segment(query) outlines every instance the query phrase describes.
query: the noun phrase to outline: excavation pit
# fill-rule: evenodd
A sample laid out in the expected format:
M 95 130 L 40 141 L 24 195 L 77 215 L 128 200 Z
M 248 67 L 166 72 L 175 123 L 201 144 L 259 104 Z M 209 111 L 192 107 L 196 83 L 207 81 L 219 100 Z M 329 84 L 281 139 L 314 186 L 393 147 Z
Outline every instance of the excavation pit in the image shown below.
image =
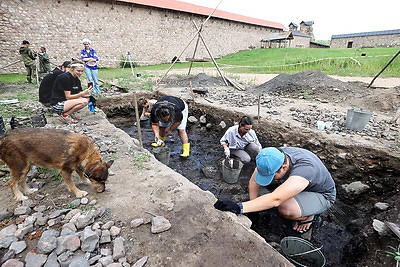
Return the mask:
M 264 112 L 258 122 L 257 115 L 253 112 L 255 118 L 253 126 L 263 147 L 284 145 L 300 147 L 313 151 L 321 158 L 331 172 L 335 180 L 338 193 L 337 200 L 333 208 L 322 215 L 321 219 L 313 230 L 311 241 L 315 246 L 320 247 L 326 258 L 327 266 L 352 266 L 356 263 L 364 266 L 379 263 L 391 264 L 394 259 L 375 253 L 389 245 L 396 246 L 396 242 L 389 236 L 380 236 L 372 227 L 373 219 L 396 222 L 399 206 L 399 190 L 400 162 L 396 154 L 382 147 L 372 146 L 368 143 L 348 141 L 345 136 L 339 140 L 332 139 L 324 132 L 304 128 L 268 119 L 268 116 L 276 116 L 271 112 L 266 116 Z M 221 165 L 224 156 L 219 140 L 227 128 L 237 122 L 241 116 L 251 113 L 218 105 L 211 105 L 206 101 L 192 101 L 188 98 L 189 108 L 189 115 L 199 119 L 201 115 L 206 117 L 206 123 L 188 123 L 187 131 L 191 145 L 191 153 L 189 158 L 183 159 L 179 157 L 182 148 L 180 140 L 176 133 L 167 138 L 167 145 L 171 151 L 168 167 L 181 174 L 203 190 L 209 191 L 219 198 L 226 197 L 238 201 L 248 200 L 247 188 L 249 179 L 255 167 L 254 163 L 244 165 L 237 183 L 229 184 L 222 180 Z M 266 241 L 279 250 L 279 243 L 284 237 L 293 235 L 292 222 L 282 219 L 274 208 L 267 211 L 248 215 L 253 223 L 252 229 L 262 236 Z M 137 138 L 134 109 L 128 99 L 134 99 L 126 97 L 107 99 L 100 103 L 110 122 L 127 133 L 133 138 Z M 154 136 L 150 126 L 142 125 L 142 133 L 144 148 L 150 151 Z M 369 187 L 362 193 L 347 192 L 343 186 L 359 180 Z M 373 208 L 378 201 L 388 203 L 390 208 L 384 211 Z M 278 184 L 272 184 L 260 192 L 264 193 L 275 188 Z M 222 120 L 227 126 L 223 129 L 219 126 Z M 155 95 L 145 95 L 149 97 L 159 97 Z

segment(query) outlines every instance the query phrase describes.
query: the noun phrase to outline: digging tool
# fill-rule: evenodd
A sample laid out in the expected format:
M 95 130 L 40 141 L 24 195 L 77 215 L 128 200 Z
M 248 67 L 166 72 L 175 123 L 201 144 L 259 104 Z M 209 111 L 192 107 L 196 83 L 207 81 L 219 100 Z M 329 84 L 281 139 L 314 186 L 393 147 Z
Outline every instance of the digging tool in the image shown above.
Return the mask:
M 232 170 L 234 162 L 233 158 L 232 158 L 228 156 L 226 158 L 228 161 L 229 166 Z

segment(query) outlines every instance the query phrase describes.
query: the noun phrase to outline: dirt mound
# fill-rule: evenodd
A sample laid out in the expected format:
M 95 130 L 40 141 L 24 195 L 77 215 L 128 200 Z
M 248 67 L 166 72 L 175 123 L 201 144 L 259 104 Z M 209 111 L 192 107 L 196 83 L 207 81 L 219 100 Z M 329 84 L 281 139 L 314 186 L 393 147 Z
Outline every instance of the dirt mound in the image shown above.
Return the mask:
M 200 73 L 196 75 L 172 75 L 165 78 L 162 83 L 166 85 L 167 87 L 174 86 L 185 87 L 190 86 L 190 82 L 191 83 L 193 87 L 212 86 L 225 86 L 224 81 L 220 78 L 213 77 L 209 76 L 208 75 L 203 73 Z
M 359 86 L 338 80 L 330 77 L 324 74 L 320 71 L 312 70 L 308 70 L 294 74 L 281 74 L 267 82 L 249 90 L 251 93 L 260 94 L 266 93 L 292 96 L 296 96 L 300 94 L 304 94 L 308 92 L 310 94 L 318 94 L 322 92 L 325 94 L 328 92 L 351 91 L 358 91 L 361 89 Z

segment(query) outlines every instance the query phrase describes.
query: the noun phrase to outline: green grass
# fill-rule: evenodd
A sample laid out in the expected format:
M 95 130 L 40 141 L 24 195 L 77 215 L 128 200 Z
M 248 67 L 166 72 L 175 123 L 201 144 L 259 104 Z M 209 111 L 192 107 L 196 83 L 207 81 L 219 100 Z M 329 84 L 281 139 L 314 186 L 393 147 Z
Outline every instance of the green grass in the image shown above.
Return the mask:
M 310 69 L 319 70 L 328 75 L 373 77 L 382 70 L 389 61 L 399 50 L 399 48 L 374 48 L 352 49 L 332 49 L 310 48 L 279 48 L 275 49 L 263 49 L 243 50 L 236 53 L 225 56 L 216 60 L 224 72 L 239 73 L 295 73 Z M 152 90 L 151 70 L 167 70 L 171 63 L 147 66 L 139 66 L 134 69 L 135 73 L 141 73 L 142 77 L 139 78 L 132 75 L 130 68 L 120 68 L 110 69 L 104 68 L 99 70 L 99 78 L 114 84 L 134 90 L 138 89 L 143 90 Z M 392 63 L 379 77 L 400 77 L 400 57 L 397 57 Z M 16 84 L 25 83 L 25 74 L 0 74 L 0 82 L 7 83 Z M 174 64 L 174 69 L 185 68 L 189 68 L 190 62 L 183 62 Z M 214 67 L 210 61 L 205 63 L 193 63 L 193 67 Z M 365 53 L 367 56 L 360 56 Z
M 22 84 L 26 82 L 26 75 L 24 74 L 10 73 L 12 74 L 0 74 L 0 81 L 1 83 L 10 84 Z
M 150 156 L 148 154 L 142 153 L 138 153 L 134 159 L 133 160 L 133 165 L 140 169 L 142 169 L 149 170 L 150 168 L 143 163 L 150 161 Z
M 319 70 L 329 75 L 350 76 L 360 76 L 373 77 L 380 71 L 399 50 L 399 48 L 377 48 L 355 49 L 330 49 L 310 48 L 306 49 L 300 48 L 283 48 L 279 49 L 264 49 L 244 50 L 234 54 L 226 56 L 217 61 L 222 67 L 231 66 L 239 66 L 229 70 L 233 72 L 258 73 L 294 73 L 310 69 Z M 400 67 L 400 57 L 397 57 L 387 69 L 382 73 L 380 77 L 400 77 L 400 73 L 398 70 Z M 360 55 L 366 53 L 366 58 Z

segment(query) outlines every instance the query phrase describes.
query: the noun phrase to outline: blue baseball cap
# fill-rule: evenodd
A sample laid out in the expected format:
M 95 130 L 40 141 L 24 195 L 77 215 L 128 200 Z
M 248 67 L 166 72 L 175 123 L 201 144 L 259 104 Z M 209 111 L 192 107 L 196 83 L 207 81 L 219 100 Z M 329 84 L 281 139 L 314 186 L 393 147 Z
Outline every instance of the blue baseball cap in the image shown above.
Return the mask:
M 275 147 L 269 147 L 261 150 L 258 154 L 256 158 L 257 171 L 256 175 L 255 180 L 258 184 L 262 186 L 266 186 L 270 184 L 273 178 L 275 173 L 280 169 L 283 164 L 285 159 L 285 155 Z

